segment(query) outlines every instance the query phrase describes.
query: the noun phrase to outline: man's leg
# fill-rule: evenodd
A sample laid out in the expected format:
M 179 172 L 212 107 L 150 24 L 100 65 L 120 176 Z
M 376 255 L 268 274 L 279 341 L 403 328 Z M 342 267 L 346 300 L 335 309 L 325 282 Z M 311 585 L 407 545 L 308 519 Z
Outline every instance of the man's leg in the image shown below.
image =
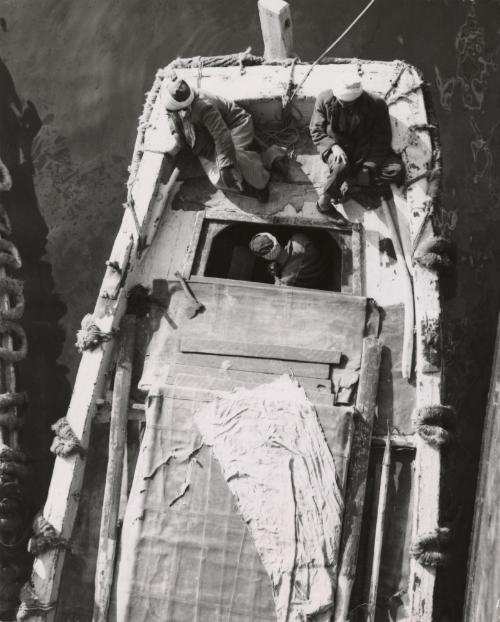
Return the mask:
M 349 223 L 332 204 L 339 202 L 342 198 L 341 186 L 348 176 L 349 172 L 349 164 L 339 161 L 336 162 L 328 161 L 329 170 L 329 174 L 320 194 L 316 206 L 320 213 L 326 214 L 332 218 L 342 226 Z

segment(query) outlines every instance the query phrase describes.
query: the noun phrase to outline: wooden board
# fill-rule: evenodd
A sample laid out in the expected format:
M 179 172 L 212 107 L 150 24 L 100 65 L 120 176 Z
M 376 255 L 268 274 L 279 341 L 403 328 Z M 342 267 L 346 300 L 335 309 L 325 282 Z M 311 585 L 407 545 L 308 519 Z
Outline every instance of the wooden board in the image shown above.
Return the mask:
M 194 277 L 189 281 L 191 289 L 197 298 L 205 306 L 205 311 L 189 321 L 182 321 L 182 338 L 190 338 L 240 342 L 248 344 L 273 344 L 296 348 L 316 349 L 328 352 L 335 351 L 342 353 L 342 361 L 348 368 L 357 369 L 360 363 L 366 311 L 366 298 L 310 289 L 267 286 L 262 284 Z M 266 358 L 279 358 L 268 353 Z M 238 356 L 244 352 L 232 352 Z
M 256 358 L 276 359 L 283 360 L 327 363 L 330 364 L 340 364 L 341 352 L 337 350 L 325 350 L 309 348 L 303 348 L 266 343 L 255 343 L 183 337 L 180 342 L 180 348 L 181 352 L 190 352 L 214 354 L 245 356 Z
M 328 364 L 300 362 L 296 361 L 286 361 L 267 359 L 260 359 L 245 357 L 190 353 L 178 353 L 173 360 L 175 364 L 243 371 L 278 374 L 287 373 L 291 369 L 296 376 L 303 378 L 328 379 L 330 371 Z
M 236 383 L 240 381 L 260 384 L 272 382 L 279 374 L 253 372 L 251 371 L 241 371 L 189 365 L 184 365 L 174 364 L 169 369 L 166 383 L 171 384 L 175 377 L 181 374 L 188 374 L 198 378 L 209 377 L 218 377 L 234 381 Z M 294 374 L 296 379 L 305 390 L 332 393 L 332 381 L 328 379 L 301 377 Z
M 200 401 L 211 401 L 222 393 L 231 391 L 237 388 L 246 388 L 250 389 L 260 385 L 261 382 L 244 381 L 226 378 L 222 375 L 219 377 L 205 377 L 191 376 L 187 374 L 180 374 L 170 378 L 172 384 L 166 384 L 165 389 L 165 395 L 178 397 L 183 395 L 189 399 L 197 399 Z M 314 404 L 323 405 L 333 405 L 334 399 L 332 394 L 324 392 L 306 390 L 306 395 Z

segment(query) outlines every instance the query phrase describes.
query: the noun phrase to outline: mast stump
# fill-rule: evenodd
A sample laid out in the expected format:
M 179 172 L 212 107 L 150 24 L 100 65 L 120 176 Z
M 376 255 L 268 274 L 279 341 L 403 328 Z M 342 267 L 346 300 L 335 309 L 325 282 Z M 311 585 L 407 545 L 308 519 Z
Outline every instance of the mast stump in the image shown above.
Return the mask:
M 258 5 L 261 27 L 265 49 L 264 54 L 266 60 L 271 60 L 284 59 L 292 57 L 293 39 L 293 32 L 290 5 L 283 0 L 259 0 Z

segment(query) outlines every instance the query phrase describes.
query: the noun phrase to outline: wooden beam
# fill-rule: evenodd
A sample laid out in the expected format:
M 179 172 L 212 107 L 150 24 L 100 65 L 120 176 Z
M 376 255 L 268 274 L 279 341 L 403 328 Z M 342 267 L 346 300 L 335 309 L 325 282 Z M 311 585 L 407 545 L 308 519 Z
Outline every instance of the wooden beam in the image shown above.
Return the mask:
M 191 365 L 239 371 L 252 371 L 264 373 L 280 374 L 287 373 L 291 370 L 296 376 L 303 377 L 323 379 L 329 378 L 330 372 L 329 365 L 324 363 L 315 363 L 292 361 L 284 361 L 273 359 L 260 359 L 245 357 L 210 354 L 186 353 L 178 353 L 173 361 L 174 364 Z
M 261 344 L 253 342 L 243 342 L 203 339 L 195 337 L 182 337 L 179 348 L 181 352 L 192 352 L 214 354 L 245 356 L 255 358 L 278 359 L 283 360 L 313 362 L 335 364 L 340 364 L 341 352 L 337 350 L 325 350 L 268 344 Z
M 292 56 L 293 42 L 293 32 L 290 5 L 286 2 L 282 0 L 259 0 L 258 5 L 262 34 L 265 48 L 264 53 L 266 60 L 272 60 L 289 58 Z
M 361 532 L 362 521 L 373 424 L 376 407 L 379 374 L 382 346 L 379 340 L 374 337 L 366 337 L 363 343 L 363 352 L 356 406 L 358 413 L 355 423 L 355 429 L 350 461 L 345 503 L 344 518 L 340 554 L 340 558 L 336 597 L 334 622 L 345 622 L 348 618 L 350 597 L 355 578 L 359 543 Z
M 127 314 L 122 321 L 122 336 L 117 361 L 117 365 L 114 383 L 110 427 L 108 462 L 103 503 L 95 579 L 95 589 L 93 622 L 107 622 L 109 604 L 113 580 L 117 542 L 118 517 L 125 450 L 128 412 L 128 403 L 131 383 L 135 338 L 135 317 Z

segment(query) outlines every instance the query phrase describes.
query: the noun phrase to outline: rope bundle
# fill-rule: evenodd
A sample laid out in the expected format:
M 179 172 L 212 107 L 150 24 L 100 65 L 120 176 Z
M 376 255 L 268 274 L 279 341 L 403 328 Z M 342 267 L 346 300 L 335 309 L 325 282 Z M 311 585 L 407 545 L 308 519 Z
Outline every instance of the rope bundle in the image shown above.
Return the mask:
M 48 522 L 41 512 L 36 515 L 36 516 L 33 522 L 33 535 L 28 542 L 27 550 L 33 555 L 37 556 L 48 550 L 56 548 L 69 548 L 69 544 L 67 540 L 61 536 L 59 532 Z
M 82 319 L 81 328 L 77 333 L 76 340 L 76 347 L 80 353 L 86 350 L 93 350 L 103 343 L 111 340 L 117 332 L 114 330 L 107 332 L 101 330 L 94 321 L 92 314 L 88 314 Z
M 12 235 L 12 229 L 9 217 L 4 207 L 0 203 L 0 234 L 8 236 Z
M 455 424 L 456 414 L 453 406 L 440 405 L 422 407 L 417 409 L 414 413 L 413 418 L 413 422 L 420 437 L 432 446 L 439 448 L 448 445 L 451 441 L 453 437 L 453 431 Z
M 66 418 L 63 417 L 50 427 L 55 433 L 55 437 L 50 448 L 50 451 L 59 457 L 67 457 L 75 454 L 84 455 L 85 451 Z
M 412 545 L 410 551 L 413 557 L 422 565 L 432 567 L 442 567 L 448 565 L 450 557 L 448 549 L 451 539 L 449 527 L 438 527 L 431 531 L 423 534 L 416 539 Z
M 27 457 L 22 451 L 13 449 L 6 445 L 2 445 L 0 448 L 0 485 L 6 482 L 10 482 L 16 479 L 21 479 L 25 477 L 28 471 L 26 463 L 27 463 Z
M 21 589 L 21 603 L 18 610 L 16 620 L 18 622 L 23 622 L 33 616 L 38 615 L 43 615 L 54 608 L 55 604 L 42 603 L 29 582 L 26 582 Z
M 0 294 L 7 294 L 13 298 L 14 305 L 7 309 L 0 310 L 0 318 L 7 320 L 17 320 L 21 318 L 24 313 L 25 308 L 24 287 L 24 283 L 20 280 L 5 276 L 0 278 Z
M 451 243 L 446 239 L 442 237 L 434 237 L 429 241 L 421 245 L 418 249 L 418 254 L 414 257 L 414 261 L 420 266 L 432 271 L 439 273 L 449 270 L 452 265 L 451 253 L 452 251 Z
M 0 347 L 0 359 L 7 362 L 18 362 L 26 358 L 28 350 L 27 337 L 25 332 L 22 326 L 10 320 L 0 320 L 0 335 L 10 333 L 19 340 L 18 349 L 14 350 L 7 347 Z
M 17 248 L 12 241 L 0 238 L 0 266 L 7 267 L 16 270 L 20 269 L 22 267 L 22 263 L 19 252 Z

